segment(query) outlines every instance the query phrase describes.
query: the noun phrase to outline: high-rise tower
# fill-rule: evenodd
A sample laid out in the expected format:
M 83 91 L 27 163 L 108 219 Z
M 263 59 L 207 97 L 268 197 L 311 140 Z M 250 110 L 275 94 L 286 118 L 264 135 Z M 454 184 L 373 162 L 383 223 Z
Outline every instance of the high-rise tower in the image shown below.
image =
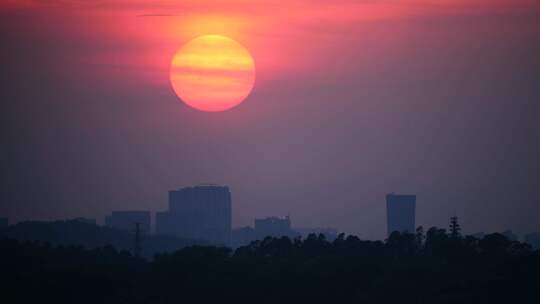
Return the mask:
M 388 237 L 394 231 L 400 232 L 415 233 L 415 219 L 416 195 L 397 195 L 392 193 L 386 196 L 387 218 L 387 233 Z
M 200 185 L 193 187 L 188 187 L 169 192 L 169 210 L 164 212 L 158 212 L 156 215 L 156 232 L 162 234 L 167 234 L 185 238 L 204 240 L 220 245 L 229 245 L 230 239 L 232 215 L 231 206 L 231 195 L 228 187 L 224 186 L 210 185 Z

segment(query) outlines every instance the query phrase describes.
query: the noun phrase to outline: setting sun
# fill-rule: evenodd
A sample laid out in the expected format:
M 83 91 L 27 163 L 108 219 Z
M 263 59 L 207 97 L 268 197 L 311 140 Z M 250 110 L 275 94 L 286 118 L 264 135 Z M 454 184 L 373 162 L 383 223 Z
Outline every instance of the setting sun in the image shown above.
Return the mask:
M 240 104 L 249 94 L 253 88 L 255 77 L 255 70 L 254 61 L 248 50 L 237 42 L 227 37 L 216 35 L 206 35 L 191 40 L 179 49 L 174 56 L 171 66 L 170 79 L 174 90 L 180 99 L 190 106 L 199 110 L 214 112 L 227 110 Z

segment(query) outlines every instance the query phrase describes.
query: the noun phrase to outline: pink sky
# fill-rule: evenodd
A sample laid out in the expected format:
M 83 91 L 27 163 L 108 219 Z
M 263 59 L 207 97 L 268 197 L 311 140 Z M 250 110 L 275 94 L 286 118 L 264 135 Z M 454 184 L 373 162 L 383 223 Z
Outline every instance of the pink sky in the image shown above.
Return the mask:
M 167 70 L 173 54 L 184 42 L 204 34 L 217 34 L 231 37 L 247 47 L 254 55 L 262 80 L 280 78 L 280 73 L 298 73 L 312 75 L 314 71 L 322 69 L 335 69 L 334 60 L 344 61 L 352 57 L 363 56 L 352 46 L 370 42 L 363 40 L 364 32 L 396 22 L 414 23 L 418 19 L 435 18 L 443 23 L 445 19 L 466 18 L 488 19 L 502 16 L 511 19 L 524 15 L 537 15 L 540 10 L 540 3 L 532 0 L 426 0 L 306 1 L 291 1 L 286 4 L 278 4 L 274 1 L 248 1 L 244 0 L 222 1 L 67 1 L 4 1 L 0 6 L 0 10 L 28 16 L 14 31 L 19 31 L 26 35 L 46 36 L 48 32 L 55 38 L 86 46 L 84 50 L 77 50 L 67 54 L 70 60 L 99 65 L 125 66 L 160 71 Z M 491 24 L 487 21 L 486 35 L 496 35 L 512 24 Z M 407 38 L 398 30 L 387 30 L 381 35 L 399 35 L 391 38 L 405 46 Z M 156 79 L 153 73 L 147 81 L 164 84 L 163 79 Z M 538 33 L 537 25 L 531 32 Z M 389 39 L 383 36 L 381 40 Z

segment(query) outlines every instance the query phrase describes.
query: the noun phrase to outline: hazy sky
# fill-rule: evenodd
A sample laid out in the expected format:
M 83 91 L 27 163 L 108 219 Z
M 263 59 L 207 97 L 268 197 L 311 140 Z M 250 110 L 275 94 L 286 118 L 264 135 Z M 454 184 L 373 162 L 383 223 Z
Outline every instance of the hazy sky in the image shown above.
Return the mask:
M 396 0 L 282 1 L 130 1 L 126 0 L 78 1 L 4 1 L 0 4 L 1 158 L 0 216 L 8 216 L 11 222 L 27 219 L 55 219 L 80 216 L 101 218 L 112 210 L 129 209 L 164 210 L 167 206 L 167 190 L 207 182 L 229 185 L 233 196 L 233 225 L 251 225 L 254 217 L 290 214 L 294 226 L 329 226 L 367 238 L 382 238 L 385 234 L 385 194 L 391 192 L 417 194 L 417 225 L 447 227 L 449 216 L 457 214 L 466 233 L 509 229 L 522 233 L 540 229 L 540 3 L 536 0 Z M 199 112 L 180 102 L 168 81 L 171 58 L 182 44 L 202 34 L 218 34 L 233 38 L 250 50 L 256 65 L 256 82 L 253 92 L 240 106 L 222 113 Z

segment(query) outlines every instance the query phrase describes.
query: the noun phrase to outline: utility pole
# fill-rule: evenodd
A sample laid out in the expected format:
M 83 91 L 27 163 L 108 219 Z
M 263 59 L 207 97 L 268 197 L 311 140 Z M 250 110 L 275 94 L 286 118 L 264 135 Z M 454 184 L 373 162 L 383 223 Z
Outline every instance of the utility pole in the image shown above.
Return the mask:
M 141 237 L 140 224 L 141 223 L 137 222 L 135 224 L 135 234 L 134 251 L 133 249 L 134 256 L 139 257 L 140 257 L 141 251 L 142 250 L 141 243 Z

